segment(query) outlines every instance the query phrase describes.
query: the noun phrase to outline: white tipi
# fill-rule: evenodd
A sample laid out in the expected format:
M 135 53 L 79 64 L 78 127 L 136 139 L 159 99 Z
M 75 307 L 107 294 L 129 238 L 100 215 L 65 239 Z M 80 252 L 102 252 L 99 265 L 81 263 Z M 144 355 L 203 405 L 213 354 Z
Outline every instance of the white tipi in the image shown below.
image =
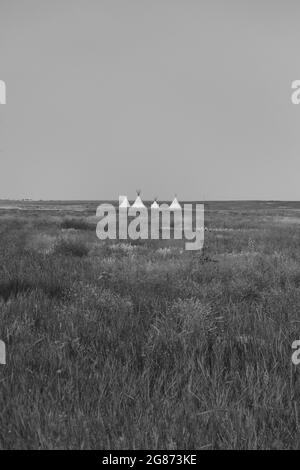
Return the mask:
M 137 197 L 132 207 L 135 208 L 145 208 L 145 205 L 144 205 L 140 196 L 141 191 L 139 189 L 137 192 Z
M 157 202 L 157 198 L 155 198 L 154 201 L 151 206 L 151 209 L 159 209 L 159 204 Z
M 130 206 L 130 204 L 126 195 L 124 196 L 119 196 L 119 207 L 122 208 L 129 208 Z
M 177 198 L 176 194 L 175 197 L 173 201 L 170 206 L 170 209 L 175 210 L 181 209 L 181 207 L 177 199 Z

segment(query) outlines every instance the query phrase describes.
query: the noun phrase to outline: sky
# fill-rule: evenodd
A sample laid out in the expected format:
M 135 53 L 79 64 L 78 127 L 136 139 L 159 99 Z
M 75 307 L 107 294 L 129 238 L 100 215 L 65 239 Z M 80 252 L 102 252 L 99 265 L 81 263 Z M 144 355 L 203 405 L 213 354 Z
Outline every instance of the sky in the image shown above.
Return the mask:
M 300 1 L 294 0 L 142 0 L 0 0 L 0 79 L 5 81 L 7 89 L 7 105 L 0 105 L 0 198 L 67 199 L 117 199 L 120 194 L 126 194 L 132 200 L 138 187 L 144 199 L 172 200 L 176 192 L 180 200 L 270 199 L 300 200 L 300 107 L 291 103 L 291 82 L 300 78 Z

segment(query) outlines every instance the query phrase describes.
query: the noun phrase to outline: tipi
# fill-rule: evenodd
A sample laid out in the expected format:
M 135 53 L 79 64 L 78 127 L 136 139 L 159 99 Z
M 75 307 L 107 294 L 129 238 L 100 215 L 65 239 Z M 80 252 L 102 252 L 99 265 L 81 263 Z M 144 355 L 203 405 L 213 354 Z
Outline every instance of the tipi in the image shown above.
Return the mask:
M 176 210 L 180 209 L 181 211 L 181 207 L 177 199 L 177 198 L 176 194 L 175 197 L 173 201 L 170 206 L 170 209 L 175 210 Z
M 130 206 L 130 204 L 128 200 L 127 196 L 119 196 L 119 207 L 122 208 L 129 208 Z
M 145 208 L 145 205 L 144 205 L 140 196 L 141 191 L 139 189 L 137 192 L 137 197 L 132 207 L 135 208 Z
M 159 209 L 159 204 L 157 202 L 157 198 L 155 198 L 155 199 L 151 206 L 151 209 Z

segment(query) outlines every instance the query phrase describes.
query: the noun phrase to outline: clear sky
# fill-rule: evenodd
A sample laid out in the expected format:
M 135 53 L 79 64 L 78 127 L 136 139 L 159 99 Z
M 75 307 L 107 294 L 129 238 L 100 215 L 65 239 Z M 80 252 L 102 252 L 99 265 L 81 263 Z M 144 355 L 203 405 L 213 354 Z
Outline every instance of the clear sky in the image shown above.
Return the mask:
M 141 188 L 143 198 L 172 199 L 177 192 L 179 199 L 300 199 L 300 106 L 291 104 L 291 81 L 300 78 L 300 2 L 296 0 L 6 0 L 0 0 L 0 78 L 7 84 L 7 105 L 0 105 L 0 198 L 87 199 L 116 199 L 120 193 L 134 198 L 136 188 Z

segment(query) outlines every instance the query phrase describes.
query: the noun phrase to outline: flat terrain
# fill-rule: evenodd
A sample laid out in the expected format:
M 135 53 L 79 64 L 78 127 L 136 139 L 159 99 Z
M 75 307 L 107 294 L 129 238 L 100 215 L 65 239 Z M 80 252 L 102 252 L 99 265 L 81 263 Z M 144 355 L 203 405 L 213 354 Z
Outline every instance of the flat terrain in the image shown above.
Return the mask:
M 0 337 L 7 346 L 7 364 L 0 367 L 0 448 L 7 449 L 90 449 L 281 449 L 300 448 L 300 379 L 300 368 L 291 363 L 292 342 L 300 338 L 300 202 L 209 202 L 205 204 L 205 242 L 203 252 L 186 252 L 182 241 L 140 241 L 136 242 L 98 241 L 95 232 L 95 213 L 98 202 L 64 202 L 0 201 Z

